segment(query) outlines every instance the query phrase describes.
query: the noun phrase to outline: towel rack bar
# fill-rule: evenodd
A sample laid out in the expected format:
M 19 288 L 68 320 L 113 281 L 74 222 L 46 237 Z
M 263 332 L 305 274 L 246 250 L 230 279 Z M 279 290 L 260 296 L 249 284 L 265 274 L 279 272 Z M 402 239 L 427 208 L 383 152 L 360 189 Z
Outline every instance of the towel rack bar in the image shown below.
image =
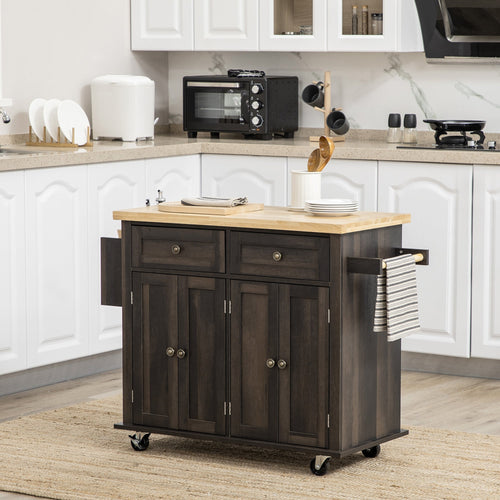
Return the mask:
M 382 273 L 382 270 L 386 268 L 385 261 L 381 258 L 367 258 L 347 257 L 347 270 L 349 273 L 372 274 L 378 275 Z M 429 265 L 429 250 L 424 249 L 394 248 L 394 255 L 413 254 L 417 265 Z

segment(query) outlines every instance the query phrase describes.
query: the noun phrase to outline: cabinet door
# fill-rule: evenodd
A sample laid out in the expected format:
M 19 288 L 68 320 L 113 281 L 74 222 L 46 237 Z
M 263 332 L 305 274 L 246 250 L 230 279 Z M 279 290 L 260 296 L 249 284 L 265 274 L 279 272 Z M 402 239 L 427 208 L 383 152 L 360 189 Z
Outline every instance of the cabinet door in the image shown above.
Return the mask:
M 260 49 L 270 51 L 326 51 L 327 29 L 327 0 L 260 0 Z
M 223 279 L 183 276 L 178 278 L 178 287 L 179 347 L 186 355 L 178 360 L 179 368 L 179 428 L 184 430 L 214 434 L 225 435 L 225 419 L 224 412 L 225 390 L 225 319 L 224 308 L 225 286 Z
M 379 211 L 388 212 L 411 213 L 411 223 L 403 225 L 402 238 L 404 247 L 429 249 L 430 266 L 417 266 L 417 277 L 421 331 L 402 340 L 403 350 L 453 356 L 470 357 L 471 229 L 472 209 L 472 167 L 465 165 L 433 165 L 405 162 L 379 162 Z
M 162 190 L 164 198 L 168 201 L 178 201 L 184 197 L 194 196 L 196 197 L 200 195 L 201 171 L 201 163 L 200 154 L 174 157 L 150 159 L 146 160 L 146 197 L 150 199 L 151 204 L 155 203 L 158 189 Z
M 178 339 L 178 305 L 177 296 L 178 280 L 177 276 L 143 273 L 133 273 L 133 343 L 132 347 L 133 369 L 132 379 L 133 397 L 133 423 L 173 429 L 178 429 L 178 404 L 179 364 L 176 354 L 179 348 Z M 169 347 L 174 352 L 168 352 Z
M 190 50 L 194 49 L 193 38 L 193 0 L 131 0 L 131 50 Z
M 335 159 L 322 173 L 322 198 L 346 198 L 359 201 L 361 211 L 377 211 L 377 161 L 372 161 Z M 292 170 L 305 170 L 307 167 L 307 159 L 303 158 L 288 158 L 288 200 L 290 205 L 291 187 L 290 182 Z
M 117 349 L 121 348 L 121 339 L 122 311 L 120 307 L 106 306 L 101 304 L 100 263 L 100 237 L 107 237 L 117 238 L 120 221 L 113 221 L 112 211 L 127 207 L 144 205 L 145 191 L 145 179 L 144 160 L 89 165 L 88 169 L 89 175 L 89 268 L 90 290 L 90 313 L 89 317 L 90 329 L 89 340 L 91 354 Z
M 26 170 L 26 260 L 27 300 L 28 368 L 88 355 L 89 278 L 88 273 L 88 234 L 87 165 L 81 166 Z
M 276 367 L 268 367 L 265 361 L 270 360 L 276 362 L 278 354 L 277 335 L 278 330 L 277 305 L 278 293 L 277 284 L 231 281 L 231 357 L 231 436 L 256 439 L 267 441 L 276 441 L 277 434 L 278 386 L 278 375 Z
M 340 0 L 328 2 L 328 51 L 368 52 L 381 51 L 401 52 L 405 51 L 412 52 L 423 51 L 423 47 L 419 21 L 414 0 L 367 0 L 362 4 L 358 4 L 357 11 L 358 25 L 358 34 L 353 34 L 353 2 L 349 0 Z M 373 13 L 381 13 L 383 17 L 381 34 L 374 34 L 372 27 L 372 17 Z M 368 9 L 368 34 L 363 34 L 362 27 L 362 5 L 366 5 Z
M 0 232 L 1 236 L 0 242 L 0 295 L 0 375 L 6 373 L 24 369 L 27 367 L 26 345 L 26 293 L 25 270 L 25 192 L 24 172 L 4 172 L 0 174 Z
M 194 0 L 195 50 L 238 50 L 242 51 L 251 50 L 258 50 L 258 2 L 254 0 Z
M 217 155 L 203 154 L 202 159 L 202 196 L 224 197 L 247 196 L 249 202 L 270 205 L 284 206 L 286 202 L 286 158 L 280 157 L 247 156 L 231 155 Z
M 279 442 L 306 446 L 327 447 L 327 428 L 329 374 L 328 366 L 329 346 L 328 324 L 329 290 L 324 287 L 280 285 L 279 290 L 279 344 L 277 365 L 279 378 Z
M 488 166 L 474 166 L 474 199 L 473 222 L 472 319 L 472 346 L 471 353 L 473 357 L 500 359 L 500 268 L 498 261 L 500 250 L 500 167 Z

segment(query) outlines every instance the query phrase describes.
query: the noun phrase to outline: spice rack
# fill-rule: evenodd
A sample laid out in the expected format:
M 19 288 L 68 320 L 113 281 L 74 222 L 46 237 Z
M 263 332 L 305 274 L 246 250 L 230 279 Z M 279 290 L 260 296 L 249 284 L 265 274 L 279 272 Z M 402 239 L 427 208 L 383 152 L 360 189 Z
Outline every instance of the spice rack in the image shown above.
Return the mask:
M 87 127 L 87 139 L 85 144 L 79 145 L 75 143 L 75 129 L 72 127 L 72 139 L 70 142 L 61 132 L 60 127 L 58 127 L 57 136 L 57 140 L 55 140 L 48 134 L 45 125 L 43 131 L 43 139 L 40 139 L 33 131 L 31 126 L 29 126 L 29 138 L 26 144 L 27 146 L 46 147 L 66 147 L 70 148 L 87 147 L 94 145 L 90 139 L 90 127 Z

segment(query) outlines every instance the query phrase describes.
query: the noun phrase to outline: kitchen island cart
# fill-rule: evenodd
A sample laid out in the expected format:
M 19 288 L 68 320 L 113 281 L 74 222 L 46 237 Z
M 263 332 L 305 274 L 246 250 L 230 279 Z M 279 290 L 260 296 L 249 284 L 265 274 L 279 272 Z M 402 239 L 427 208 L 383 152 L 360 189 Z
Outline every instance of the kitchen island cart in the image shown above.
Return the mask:
M 372 333 L 376 284 L 375 273 L 384 258 L 400 253 L 402 224 L 410 221 L 409 215 L 359 212 L 345 217 L 317 217 L 280 208 L 224 216 L 163 212 L 154 207 L 114 211 L 114 218 L 122 221 L 121 244 L 109 239 L 102 242 L 103 261 L 115 265 L 103 265 L 103 300 L 123 306 L 123 421 L 114 427 L 138 432 L 131 436 L 133 449 L 146 450 L 151 432 L 314 453 L 310 466 L 313 474 L 324 475 L 328 459 L 362 451 L 366 457 L 378 456 L 380 444 L 408 433 L 400 428 L 401 341 L 388 342 L 385 334 Z M 121 281 L 121 292 L 117 294 L 117 282 Z

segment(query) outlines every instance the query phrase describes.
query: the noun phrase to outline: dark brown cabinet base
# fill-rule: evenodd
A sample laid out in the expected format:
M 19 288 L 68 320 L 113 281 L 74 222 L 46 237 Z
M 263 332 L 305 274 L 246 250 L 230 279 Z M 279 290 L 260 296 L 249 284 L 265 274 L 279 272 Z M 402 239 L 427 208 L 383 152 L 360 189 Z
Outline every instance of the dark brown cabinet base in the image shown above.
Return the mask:
M 401 244 L 401 225 L 338 235 L 231 229 L 216 227 L 201 229 L 193 226 L 144 223 L 124 221 L 122 225 L 122 270 L 124 405 L 123 422 L 115 427 L 132 430 L 300 450 L 320 455 L 310 464 L 314 473 L 322 474 L 326 456 L 340 457 L 359 451 L 368 456 L 377 456 L 381 443 L 407 434 L 400 427 L 400 341 L 388 343 L 385 336 L 372 332 L 375 295 L 375 276 L 348 273 L 347 257 L 386 257 Z

